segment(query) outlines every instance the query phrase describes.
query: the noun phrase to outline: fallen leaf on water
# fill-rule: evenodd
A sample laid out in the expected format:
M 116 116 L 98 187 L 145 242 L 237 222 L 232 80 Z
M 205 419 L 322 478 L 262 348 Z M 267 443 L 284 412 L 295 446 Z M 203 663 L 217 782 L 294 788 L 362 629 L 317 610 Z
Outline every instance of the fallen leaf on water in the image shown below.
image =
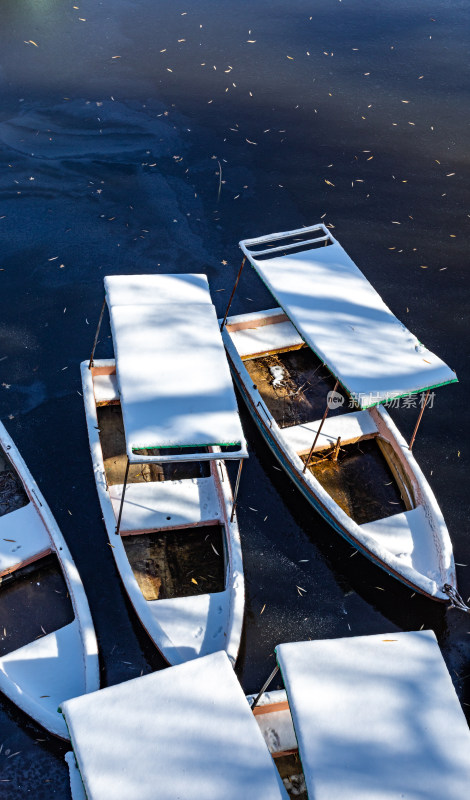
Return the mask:
M 195 580 L 197 579 L 192 578 L 191 581 L 193 583 L 197 585 L 199 583 Z
M 266 607 L 266 604 L 264 604 L 260 612 L 260 616 L 263 613 Z
M 335 185 L 331 182 L 330 181 L 325 179 L 325 183 L 329 185 L 334 187 Z

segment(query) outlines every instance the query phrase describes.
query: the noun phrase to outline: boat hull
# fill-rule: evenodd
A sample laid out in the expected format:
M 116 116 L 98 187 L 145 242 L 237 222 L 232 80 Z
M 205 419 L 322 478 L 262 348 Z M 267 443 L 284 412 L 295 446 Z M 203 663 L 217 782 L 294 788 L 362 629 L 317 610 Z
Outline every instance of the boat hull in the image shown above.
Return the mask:
M 99 686 L 98 648 L 92 620 L 83 585 L 66 543 L 43 496 L 11 438 L 0 422 L 0 444 L 24 488 L 27 498 L 27 504 L 0 517 L 1 534 L 0 553 L 0 577 L 5 578 L 26 567 L 34 569 L 35 563 L 52 554 L 56 557 L 58 566 L 63 576 L 73 611 L 73 618 L 64 625 L 46 632 L 42 624 L 42 635 L 3 655 L 0 659 L 0 690 L 28 715 L 50 732 L 64 739 L 70 738 L 63 718 L 57 711 L 59 703 L 74 696 L 97 690 Z M 48 627 L 48 618 L 43 623 Z
M 172 504 L 172 510 L 156 516 L 153 524 L 144 520 L 133 530 L 124 509 L 120 534 L 116 536 L 116 522 L 119 506 L 119 496 L 112 498 L 111 493 L 119 492 L 122 487 L 108 486 L 105 472 L 104 459 L 98 428 L 97 408 L 93 385 L 93 376 L 101 370 L 110 372 L 115 368 L 114 360 L 94 360 L 93 373 L 88 368 L 88 361 L 81 364 L 83 392 L 90 446 L 97 489 L 109 542 L 122 581 L 131 602 L 144 628 L 169 665 L 174 665 L 223 648 L 234 666 L 238 653 L 242 631 L 244 608 L 244 581 L 240 539 L 236 517 L 230 519 L 233 501 L 227 473 L 223 461 L 211 462 L 211 478 L 198 481 L 168 481 L 143 486 L 151 503 L 152 486 L 159 490 L 170 484 L 166 501 Z M 226 560 L 224 591 L 214 593 L 146 600 L 131 567 L 123 540 L 136 534 L 158 532 L 169 533 L 196 527 L 203 528 L 212 522 L 222 525 Z M 193 494 L 206 492 L 204 504 L 212 509 L 190 519 L 179 496 L 186 492 L 187 506 L 197 505 Z
M 242 396 L 252 417 L 269 448 L 281 466 L 314 509 L 347 541 L 356 549 L 369 559 L 403 584 L 431 599 L 446 602 L 450 599 L 442 589 L 445 583 L 456 587 L 455 570 L 450 539 L 434 495 L 408 449 L 407 445 L 395 427 L 386 410 L 382 408 L 375 409 L 373 413 L 378 425 L 394 443 L 406 459 L 408 470 L 417 478 L 420 488 L 426 496 L 432 509 L 430 513 L 436 519 L 444 541 L 448 562 L 445 578 L 438 587 L 416 573 L 416 578 L 405 574 L 401 570 L 383 559 L 362 541 L 360 536 L 354 536 L 354 529 L 360 534 L 360 526 L 352 524 L 342 525 L 338 518 L 343 517 L 347 522 L 352 523 L 335 503 L 322 501 L 308 473 L 304 473 L 295 462 L 295 454 L 287 452 L 282 443 L 282 431 L 277 427 L 273 418 L 267 409 L 249 375 L 238 353 L 227 329 L 223 329 L 223 336 L 234 381 Z M 264 312 L 257 314 L 232 317 L 227 320 L 227 326 L 245 324 L 250 317 L 261 318 Z M 275 310 L 266 313 L 273 316 Z

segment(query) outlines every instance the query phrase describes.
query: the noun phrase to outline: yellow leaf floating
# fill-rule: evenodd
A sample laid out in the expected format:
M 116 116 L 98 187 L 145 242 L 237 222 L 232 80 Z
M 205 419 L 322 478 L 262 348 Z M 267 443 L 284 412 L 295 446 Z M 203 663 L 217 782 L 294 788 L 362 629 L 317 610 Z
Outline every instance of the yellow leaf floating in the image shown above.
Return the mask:
M 193 583 L 197 585 L 198 581 L 197 583 L 196 579 L 192 578 L 191 581 Z
M 329 185 L 334 187 L 335 185 L 331 182 L 330 181 L 325 179 L 325 183 Z

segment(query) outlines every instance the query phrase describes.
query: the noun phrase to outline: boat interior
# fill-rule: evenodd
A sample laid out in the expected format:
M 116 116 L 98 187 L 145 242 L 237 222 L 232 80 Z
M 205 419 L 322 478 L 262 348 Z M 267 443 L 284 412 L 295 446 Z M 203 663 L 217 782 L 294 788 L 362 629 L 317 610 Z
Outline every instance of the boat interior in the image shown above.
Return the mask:
M 0 578 L 0 656 L 3 656 L 33 641 L 62 628 L 74 621 L 74 612 L 67 588 L 57 557 L 53 554 L 49 554 Z
M 145 599 L 152 600 L 191 596 L 224 591 L 227 559 L 224 526 L 213 519 L 201 520 L 201 524 L 191 525 L 184 517 L 191 518 L 191 501 L 195 499 L 188 495 L 186 515 L 169 514 L 161 519 L 161 526 L 169 530 L 147 530 L 135 533 L 123 526 L 121 530 L 124 548 L 135 577 Z M 102 375 L 100 370 L 94 380 L 95 398 L 97 402 L 97 417 L 105 471 L 108 486 L 122 487 L 127 463 L 125 436 L 121 409 L 114 373 Z M 211 462 L 197 460 L 188 462 L 174 462 L 130 464 L 125 497 L 133 485 L 140 485 L 145 492 L 144 484 L 157 483 L 161 485 L 159 489 L 173 495 L 171 481 L 188 481 L 187 489 L 190 493 L 194 479 L 211 478 Z M 159 450 L 140 451 L 142 455 L 158 456 Z M 193 453 L 206 452 L 208 448 L 197 448 Z M 103 386 L 109 390 L 104 396 L 100 391 Z M 171 507 L 172 499 L 169 495 L 167 509 Z M 181 495 L 180 484 L 176 492 Z M 109 386 L 112 379 L 114 386 Z M 178 527 L 178 520 L 183 524 Z
M 241 317 L 227 324 L 227 330 L 259 394 L 274 419 L 283 431 L 284 437 L 305 463 L 307 459 L 326 406 L 327 395 L 334 390 L 336 381 L 333 375 L 301 338 L 282 310 L 278 308 Z M 412 485 L 390 443 L 381 436 L 372 416 L 367 410 L 356 410 L 341 386 L 338 405 L 329 408 L 328 415 L 308 464 L 309 470 L 341 508 L 358 524 L 366 524 L 411 510 L 415 505 Z
M 153 532 L 123 537 L 123 544 L 134 574 L 145 600 L 169 599 L 225 591 L 225 567 L 223 534 L 222 527 L 218 525 L 204 526 L 164 532 Z
M 290 798 L 296 798 L 300 800 L 307 800 L 306 786 L 291 714 L 285 692 L 273 692 L 267 703 L 262 695 L 260 704 L 253 711 L 256 720 L 288 793 Z M 282 698 L 274 699 L 275 694 L 282 695 Z M 255 698 L 251 696 L 250 703 Z
M 282 756 L 278 756 L 274 755 L 275 764 L 277 768 L 289 796 L 293 800 L 308 800 L 304 777 L 299 754 L 297 752 Z
M 50 544 L 42 529 L 30 523 L 36 521 L 37 513 L 30 501 L 19 476 L 4 451 L 0 448 L 0 505 L 1 535 L 0 550 L 5 549 L 4 574 L 0 576 L 0 657 L 5 655 L 31 642 L 63 627 L 74 620 L 73 608 L 57 557 L 49 551 Z M 26 557 L 28 562 L 15 566 L 15 548 L 19 549 L 21 536 L 28 538 L 29 550 Z M 10 514 L 15 514 L 15 525 L 5 518 Z
M 107 482 L 109 486 L 123 483 L 127 461 L 124 429 L 120 403 L 116 402 L 111 405 L 102 405 L 97 408 L 97 412 L 99 431 Z M 174 462 L 130 464 L 127 483 L 143 483 L 168 481 L 210 477 L 210 463 L 206 461 Z M 146 450 L 139 453 L 143 455 L 158 455 L 158 450 Z M 198 452 L 204 452 L 207 448 L 200 448 Z
M 0 517 L 27 505 L 29 500 L 22 483 L 14 468 L 0 446 Z

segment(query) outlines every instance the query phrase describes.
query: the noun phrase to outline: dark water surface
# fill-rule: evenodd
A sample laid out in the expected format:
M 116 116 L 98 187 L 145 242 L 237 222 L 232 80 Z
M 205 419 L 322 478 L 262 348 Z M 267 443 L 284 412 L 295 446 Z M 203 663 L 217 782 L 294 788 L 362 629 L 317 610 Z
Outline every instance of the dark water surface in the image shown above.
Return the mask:
M 470 1 L 335 0 L 156 2 L 137 0 L 65 0 L 4 0 L 0 12 L 0 305 L 0 413 L 51 506 L 83 577 L 99 639 L 103 685 L 112 684 L 161 667 L 161 660 L 126 602 L 106 540 L 91 468 L 80 387 L 79 362 L 89 354 L 103 293 L 102 277 L 109 273 L 168 271 L 207 272 L 218 311 L 222 313 L 240 261 L 237 240 L 325 220 L 393 310 L 432 349 L 457 370 L 461 383 L 441 390 L 424 418 L 414 451 L 439 500 L 453 538 L 461 595 L 470 596 L 468 342 L 470 188 L 469 179 L 469 59 Z M 353 552 L 310 508 L 282 474 L 242 408 L 252 458 L 243 473 L 239 510 L 247 588 L 245 632 L 237 672 L 246 691 L 256 691 L 273 666 L 272 649 L 278 642 L 433 627 L 462 702 L 470 703 L 470 618 L 416 596 Z M 68 779 L 63 757 L 67 749 L 1 697 L 0 702 L 0 797 L 69 798 Z M 253 272 L 246 269 L 233 308 L 234 313 L 269 307 L 273 304 Z M 405 408 L 393 414 L 406 438 L 411 434 L 417 411 Z M 111 355 L 107 329 L 97 354 Z M 219 198 L 219 161 L 223 176 Z

